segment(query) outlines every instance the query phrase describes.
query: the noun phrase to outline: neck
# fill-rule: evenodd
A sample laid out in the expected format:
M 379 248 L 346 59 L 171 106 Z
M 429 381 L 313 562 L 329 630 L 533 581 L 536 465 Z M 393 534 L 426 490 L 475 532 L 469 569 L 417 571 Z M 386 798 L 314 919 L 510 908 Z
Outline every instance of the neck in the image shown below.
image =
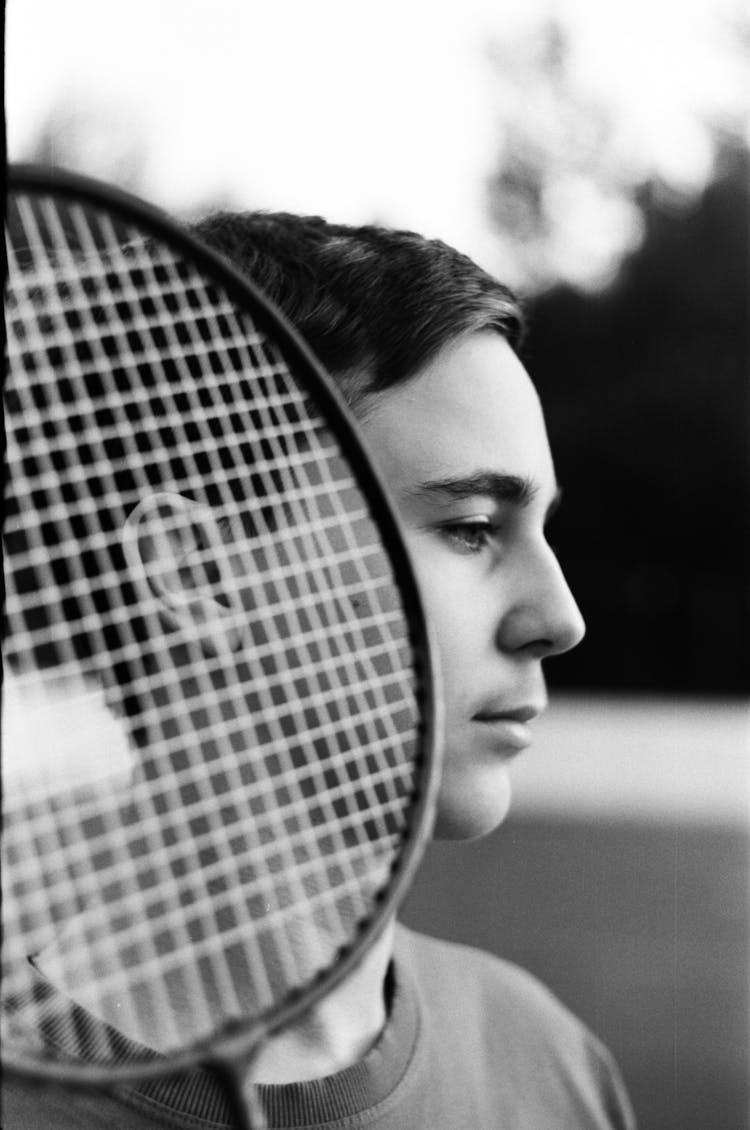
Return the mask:
M 385 980 L 392 955 L 395 923 L 392 919 L 352 972 L 296 1023 L 267 1042 L 253 1063 L 252 1076 L 254 1082 L 277 1084 L 305 1081 L 336 1073 L 352 1065 L 365 1055 L 377 1039 L 386 1021 Z M 36 965 L 51 982 L 77 1000 L 79 1004 L 132 1039 L 158 1050 L 164 1050 L 164 1034 L 159 1016 L 155 1014 L 148 993 L 142 1002 L 132 991 L 102 999 L 95 991 L 97 982 L 82 976 L 70 954 L 92 955 L 91 939 L 81 933 L 81 923 L 74 921 L 55 944 L 36 956 Z M 90 994 L 86 989 L 91 983 L 95 987 Z M 186 1031 L 190 1023 L 186 1012 Z
M 253 1065 L 252 1076 L 255 1083 L 276 1084 L 300 1082 L 333 1074 L 352 1065 L 365 1056 L 377 1039 L 386 1021 L 385 981 L 393 950 L 394 920 L 391 920 L 351 974 L 290 1028 L 283 1031 L 266 1043 Z

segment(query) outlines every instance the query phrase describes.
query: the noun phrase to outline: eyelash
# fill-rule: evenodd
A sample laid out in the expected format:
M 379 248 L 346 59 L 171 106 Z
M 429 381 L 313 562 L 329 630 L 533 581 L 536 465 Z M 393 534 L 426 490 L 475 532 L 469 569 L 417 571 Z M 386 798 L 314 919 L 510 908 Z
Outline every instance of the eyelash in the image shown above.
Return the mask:
M 461 552 L 469 554 L 480 554 L 498 534 L 500 528 L 498 524 L 484 520 L 467 520 L 462 522 L 455 522 L 441 527 L 441 532 L 451 544 Z

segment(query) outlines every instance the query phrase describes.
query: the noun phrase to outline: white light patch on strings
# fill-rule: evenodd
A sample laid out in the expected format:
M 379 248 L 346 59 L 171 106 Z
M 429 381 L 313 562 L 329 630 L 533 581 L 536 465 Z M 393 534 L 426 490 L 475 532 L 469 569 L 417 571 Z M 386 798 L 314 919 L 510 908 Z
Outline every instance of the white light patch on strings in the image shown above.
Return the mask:
M 52 680 L 39 677 L 23 681 L 6 671 L 3 684 L 2 734 L 2 787 L 10 792 L 18 790 L 39 796 L 51 795 L 73 790 L 117 790 L 127 785 L 133 773 L 134 757 L 122 724 L 107 707 L 102 687 L 79 679 Z

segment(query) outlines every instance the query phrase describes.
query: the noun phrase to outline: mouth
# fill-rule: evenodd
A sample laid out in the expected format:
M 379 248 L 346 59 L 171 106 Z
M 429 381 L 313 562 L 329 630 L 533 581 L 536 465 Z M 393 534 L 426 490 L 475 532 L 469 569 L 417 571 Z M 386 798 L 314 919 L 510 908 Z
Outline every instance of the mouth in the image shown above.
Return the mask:
M 502 750 L 509 753 L 517 753 L 529 747 L 534 739 L 530 723 L 541 713 L 541 709 L 530 705 L 511 710 L 496 711 L 490 710 L 477 713 L 472 720 Z

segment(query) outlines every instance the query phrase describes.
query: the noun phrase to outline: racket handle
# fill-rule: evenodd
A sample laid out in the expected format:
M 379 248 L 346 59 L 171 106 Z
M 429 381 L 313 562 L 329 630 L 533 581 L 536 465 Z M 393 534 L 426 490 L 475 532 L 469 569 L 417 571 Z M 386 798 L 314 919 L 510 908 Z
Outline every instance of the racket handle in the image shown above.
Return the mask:
M 240 1062 L 225 1060 L 213 1064 L 212 1068 L 221 1080 L 230 1103 L 233 1122 L 236 1130 L 267 1130 L 267 1123 L 264 1111 L 254 1086 L 246 1083 L 250 1070 L 247 1060 Z M 255 1058 L 253 1054 L 250 1066 Z

